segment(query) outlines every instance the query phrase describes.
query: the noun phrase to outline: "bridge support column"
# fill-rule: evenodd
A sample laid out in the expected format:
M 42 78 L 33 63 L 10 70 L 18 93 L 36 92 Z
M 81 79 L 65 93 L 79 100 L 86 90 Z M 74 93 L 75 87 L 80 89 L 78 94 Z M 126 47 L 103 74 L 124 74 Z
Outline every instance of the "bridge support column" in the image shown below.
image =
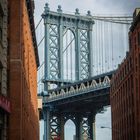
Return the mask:
M 44 114 L 43 113 L 44 121 L 44 140 L 50 140 L 50 112 L 49 108 L 47 108 L 45 107 L 43 112 Z
M 95 122 L 95 115 L 93 118 L 93 140 L 96 140 L 96 135 Z
M 75 123 L 76 127 L 76 140 L 81 140 L 81 118 L 78 114 L 78 116 L 76 116 L 76 121 Z
M 64 116 L 62 115 L 61 114 L 60 121 L 60 139 L 63 140 L 64 140 L 64 124 L 65 124 L 64 120 Z
M 76 52 L 75 53 L 76 57 L 75 55 L 76 61 L 75 63 L 77 64 L 75 66 L 76 78 L 77 81 L 81 79 L 81 68 L 80 70 L 81 66 L 80 63 L 81 65 L 80 60 L 80 54 L 81 56 L 80 51 L 80 30 L 77 26 L 76 33 Z
M 53 140 L 57 138 L 61 138 L 59 139 L 64 140 L 64 125 L 63 116 L 62 118 L 61 114 L 57 113 L 53 113 L 53 111 L 50 118 L 50 139 L 48 140 Z
M 91 117 L 90 115 L 88 119 L 89 131 L 89 139 L 91 140 L 95 140 L 96 136 L 95 138 L 95 116 L 91 115 Z
M 83 116 L 79 116 L 79 114 L 76 118 L 76 124 L 75 122 L 76 126 L 76 140 L 85 140 L 83 139 L 90 140 L 95 140 L 95 116 L 92 115 L 94 114 L 89 114 L 91 115 Z

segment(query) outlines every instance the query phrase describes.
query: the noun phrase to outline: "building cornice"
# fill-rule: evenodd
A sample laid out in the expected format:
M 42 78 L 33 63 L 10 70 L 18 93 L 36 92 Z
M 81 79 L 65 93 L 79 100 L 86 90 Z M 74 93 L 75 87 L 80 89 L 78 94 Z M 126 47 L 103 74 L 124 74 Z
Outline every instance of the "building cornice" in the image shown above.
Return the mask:
M 133 21 L 131 27 L 130 26 L 130 31 L 133 32 L 137 25 L 140 21 L 140 12 L 138 12 L 137 15 L 136 14 L 133 18 Z M 136 10 L 135 9 L 135 11 L 136 11 Z
M 33 44 L 35 52 L 36 62 L 38 68 L 40 64 L 39 65 L 39 60 L 38 49 L 37 44 L 35 31 L 34 16 L 33 17 L 34 9 L 33 5 L 34 6 L 33 4 L 34 0 L 26 0 L 27 7 L 29 19 L 30 25 L 32 36 Z

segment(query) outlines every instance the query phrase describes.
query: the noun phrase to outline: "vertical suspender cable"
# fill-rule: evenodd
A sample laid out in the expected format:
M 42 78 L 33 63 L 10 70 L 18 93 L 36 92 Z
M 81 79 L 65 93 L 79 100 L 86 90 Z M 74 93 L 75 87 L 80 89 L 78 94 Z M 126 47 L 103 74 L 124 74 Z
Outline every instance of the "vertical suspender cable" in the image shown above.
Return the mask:
M 70 53 L 71 57 L 70 55 L 71 61 L 70 59 L 71 65 L 71 81 L 72 79 L 72 73 L 73 75 L 72 71 L 73 67 L 72 66 L 72 48 L 73 48 L 72 44 L 71 40 L 72 42 L 72 32 L 70 32 L 70 43 L 71 41 L 70 49 Z
M 102 60 L 101 60 L 102 62 L 101 65 L 102 63 L 101 68 L 101 73 L 103 73 L 103 56 L 104 44 L 103 40 L 104 36 L 102 35 L 104 35 L 103 30 L 103 22 L 101 22 L 101 42 L 102 40 L 101 47 L 101 54 L 102 52 L 101 56 Z
M 103 22 L 103 30 L 102 28 L 103 36 L 102 34 L 103 38 L 103 43 L 102 48 L 103 46 L 102 53 L 103 57 L 102 58 L 102 72 L 104 73 L 105 72 L 104 69 L 104 64 L 105 56 L 104 58 L 105 54 L 104 55 L 105 51 L 104 53 L 105 47 L 105 38 L 104 40 L 105 36 L 105 22 Z
M 126 24 L 126 37 L 127 45 L 126 43 L 127 47 L 126 45 L 127 49 L 125 50 L 129 51 L 129 40 L 128 33 L 129 25 L 130 24 Z M 128 21 L 126 17 L 125 19 L 127 23 L 128 23 Z
M 104 23 L 106 28 L 104 28 L 104 33 L 106 34 L 103 34 L 107 36 L 104 36 L 105 42 L 104 41 L 105 45 L 104 48 L 105 46 L 105 67 L 104 68 L 106 73 L 107 60 L 107 53 L 106 55 L 107 49 L 107 42 L 106 44 L 107 40 L 106 37 L 108 36 L 107 33 L 107 26 L 108 24 L 106 22 Z
M 100 75 L 102 72 L 102 22 L 100 22 Z
M 98 39 L 99 47 L 98 45 L 99 50 L 98 59 L 98 65 L 99 75 L 100 73 L 100 44 L 101 40 L 100 31 L 100 22 L 99 20 L 98 32 L 99 34 Z
M 114 66 L 114 62 L 113 49 L 114 45 L 113 47 L 113 23 L 111 23 L 111 70 L 115 69 L 113 68 Z
M 121 51 L 122 53 L 121 47 L 122 49 L 121 42 L 121 35 L 120 37 L 121 33 L 120 34 L 121 30 L 121 26 L 123 25 L 119 25 L 118 28 L 118 44 L 119 42 L 118 46 L 119 50 L 119 52 L 118 56 L 119 54 L 118 59 L 118 64 L 120 64 L 121 58 Z
M 98 46 L 97 44 L 98 51 L 97 56 L 98 54 L 97 67 L 97 71 L 99 75 L 99 63 L 100 59 L 99 61 L 100 57 L 99 59 L 100 55 L 99 54 L 100 50 L 100 47 L 99 49 L 100 46 L 99 47 L 100 42 L 99 34 L 100 36 L 99 27 L 99 22 L 98 20 L 97 29 L 97 34 L 98 32 L 97 37 L 97 42 Z
M 93 50 L 93 76 L 96 75 L 96 64 L 95 66 L 96 58 L 95 56 L 96 52 L 95 54 L 96 48 L 96 27 L 95 29 L 96 24 L 96 20 L 95 22 L 95 25 L 93 28 L 93 33 L 92 31 L 93 35 L 93 43 L 94 41 L 93 45 L 94 43 L 93 47 L 94 45 Z
M 98 71 L 98 64 L 97 66 L 98 62 L 98 48 L 97 44 L 98 46 L 97 41 L 98 43 L 97 38 L 98 33 L 97 32 L 98 30 L 97 29 L 98 21 L 96 20 L 95 34 L 96 35 L 95 38 L 95 44 L 96 48 L 94 49 L 96 49 L 94 54 L 95 58 L 95 65 L 94 63 L 95 67 L 95 75 L 97 75 Z
M 125 56 L 126 46 L 126 44 L 125 39 L 123 39 L 123 58 Z M 123 33 L 123 38 L 126 38 L 124 37 L 126 36 L 125 31 L 125 24 L 121 25 L 123 26 L 122 35 Z
M 68 81 L 68 58 L 69 60 L 68 55 L 68 48 L 66 51 L 66 78 Z M 68 32 L 67 30 L 66 37 L 66 47 L 67 49 L 68 41 Z
M 111 23 L 108 23 L 108 72 L 110 69 L 110 28 L 109 28 Z
M 125 25 L 123 25 L 123 31 L 122 29 L 123 34 L 122 32 L 123 36 L 124 39 L 123 40 L 123 56 L 125 56 L 126 46 L 125 35 L 126 37 L 125 29 Z
M 97 51 L 98 53 L 98 48 L 97 44 L 98 46 L 97 41 L 97 19 L 96 22 L 96 27 L 95 25 L 96 31 L 95 29 L 96 33 L 96 37 L 95 35 L 96 43 L 96 49 L 94 54 L 95 56 L 95 61 L 96 59 L 95 64 L 96 74 L 97 76 L 98 71 L 97 73 L 98 69 L 97 64 L 98 58 Z

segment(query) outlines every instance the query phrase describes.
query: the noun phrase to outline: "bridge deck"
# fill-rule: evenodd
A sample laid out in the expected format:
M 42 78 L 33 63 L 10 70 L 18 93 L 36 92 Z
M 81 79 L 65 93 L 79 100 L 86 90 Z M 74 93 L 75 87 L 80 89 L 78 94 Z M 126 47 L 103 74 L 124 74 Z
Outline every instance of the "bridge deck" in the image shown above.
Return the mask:
M 112 74 L 116 71 L 111 71 L 111 72 L 93 77 L 93 78 L 83 80 L 72 84 L 57 88 L 53 90 L 49 90 L 49 97 L 44 97 L 43 104 L 44 108 L 46 106 L 52 106 L 54 110 L 69 111 L 73 111 L 73 112 L 77 111 L 81 111 L 80 112 L 84 110 L 87 112 L 88 111 L 94 110 L 95 108 L 99 108 L 109 104 L 110 103 L 109 98 L 110 80 L 112 76 Z

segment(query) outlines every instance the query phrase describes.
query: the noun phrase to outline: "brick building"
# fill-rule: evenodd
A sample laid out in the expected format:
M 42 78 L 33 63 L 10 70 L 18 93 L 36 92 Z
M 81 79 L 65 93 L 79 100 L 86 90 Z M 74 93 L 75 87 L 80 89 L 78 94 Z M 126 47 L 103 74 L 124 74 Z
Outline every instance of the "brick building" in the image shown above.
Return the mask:
M 130 47 L 129 51 L 126 56 L 126 57 L 122 63 L 113 77 L 111 83 L 110 97 L 112 116 L 112 136 L 113 140 L 140 140 L 140 13 L 140 9 L 136 9 L 133 16 L 133 22 L 130 28 L 129 35 Z
M 38 53 L 37 49 L 35 33 L 34 24 L 33 14 L 34 8 L 34 4 L 33 0 L 8 0 L 9 10 L 9 15 L 8 42 L 8 61 L 9 65 L 8 70 L 8 92 L 10 97 L 11 105 L 11 112 L 9 120 L 9 140 L 39 140 L 39 121 L 37 105 L 37 68 L 39 64 Z
M 7 40 L 7 30 L 8 22 L 7 24 L 8 12 L 8 4 L 7 0 L 0 0 L 0 140 L 5 140 L 7 139 L 7 135 L 8 119 L 10 111 L 10 101 L 8 100 L 7 89 L 7 49 L 8 45 Z

